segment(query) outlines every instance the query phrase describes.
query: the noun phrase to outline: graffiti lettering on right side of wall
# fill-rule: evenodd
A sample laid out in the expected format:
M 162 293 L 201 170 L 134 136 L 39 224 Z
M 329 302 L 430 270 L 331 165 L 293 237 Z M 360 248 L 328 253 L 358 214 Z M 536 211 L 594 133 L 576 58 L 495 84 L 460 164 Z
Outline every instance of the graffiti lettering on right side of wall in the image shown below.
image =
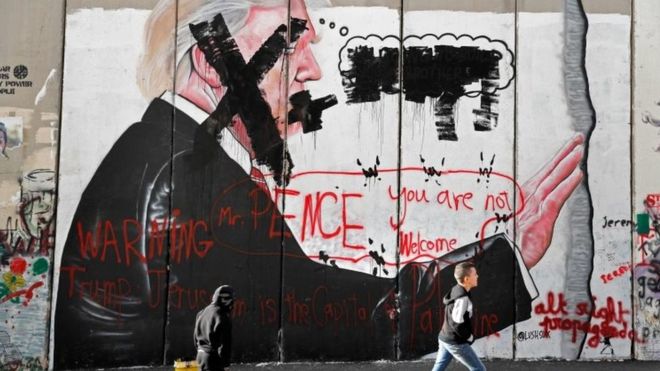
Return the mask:
M 568 318 L 570 308 L 563 293 L 555 293 L 551 291 L 547 294 L 546 300 L 535 305 L 534 310 L 535 314 L 544 316 L 539 325 L 543 332 L 552 335 L 553 332 L 567 332 L 572 335 L 571 339 L 575 344 L 579 339 L 579 335 L 582 331 L 587 334 L 587 340 L 585 344 L 592 348 L 597 348 L 600 344 L 604 344 L 606 348 L 611 339 L 628 339 L 640 343 L 644 341 L 640 336 L 639 331 L 634 330 L 630 322 L 631 310 L 625 307 L 623 302 L 612 297 L 607 297 L 603 300 L 594 299 L 595 306 L 591 307 L 590 302 L 578 303 L 574 310 L 576 315 L 581 316 L 589 312 L 591 320 L 584 322 Z

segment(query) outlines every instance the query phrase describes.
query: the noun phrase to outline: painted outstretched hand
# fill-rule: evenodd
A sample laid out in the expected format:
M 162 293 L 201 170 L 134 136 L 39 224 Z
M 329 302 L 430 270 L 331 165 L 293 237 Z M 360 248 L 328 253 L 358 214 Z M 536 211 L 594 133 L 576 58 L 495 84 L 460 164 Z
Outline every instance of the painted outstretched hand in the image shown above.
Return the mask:
M 545 254 L 552 240 L 554 226 L 560 211 L 565 202 L 581 182 L 583 178 L 583 173 L 579 166 L 584 155 L 584 138 L 583 134 L 577 134 L 534 176 L 522 185 L 522 189 L 525 203 L 522 211 L 514 220 L 516 226 L 517 242 L 521 249 L 523 260 L 528 269 L 534 267 Z M 513 232 L 513 228 L 508 228 L 509 232 Z

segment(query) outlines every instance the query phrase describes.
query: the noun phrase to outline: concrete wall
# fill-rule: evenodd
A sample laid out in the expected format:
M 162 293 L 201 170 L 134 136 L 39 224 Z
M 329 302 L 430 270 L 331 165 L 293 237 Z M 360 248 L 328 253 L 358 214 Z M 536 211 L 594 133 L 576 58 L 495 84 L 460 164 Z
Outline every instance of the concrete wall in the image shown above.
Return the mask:
M 60 103 L 63 18 L 63 1 L 51 1 L 47 7 L 42 2 L 11 1 L 2 2 L 0 14 L 0 28 L 4 38 L 0 46 L 0 168 L 0 314 L 0 364 L 3 369 L 15 369 L 19 366 L 35 369 L 48 367 L 48 328 L 51 305 L 56 199 L 56 169 L 59 145 Z
M 70 368 L 165 364 L 196 354 L 190 337 L 195 316 L 221 283 L 235 286 L 233 357 L 234 361 L 412 359 L 433 356 L 443 318 L 442 296 L 451 288 L 453 267 L 458 261 L 473 260 L 479 269 L 479 286 L 473 290 L 475 347 L 482 357 L 526 359 L 660 359 L 660 307 L 657 244 L 660 196 L 653 164 L 658 151 L 657 33 L 660 9 L 652 0 L 566 1 L 437 1 L 337 0 L 327 8 L 291 1 L 291 8 L 261 8 L 249 14 L 246 28 L 232 27 L 231 14 L 224 12 L 239 54 L 221 59 L 218 73 L 188 31 L 203 18 L 186 19 L 203 1 L 76 1 L 45 5 L 37 1 L 3 3 L 3 33 L 21 30 L 1 52 L 0 119 L 9 135 L 0 168 L 0 194 L 2 265 L 0 336 L 3 366 Z M 276 33 L 277 26 L 305 19 L 307 28 Z M 323 111 L 303 93 L 338 102 Z M 301 38 L 286 54 L 284 37 Z
M 655 178 L 648 170 L 658 152 L 658 147 L 655 143 L 655 126 L 658 115 L 657 89 L 654 83 L 657 78 L 650 67 L 658 57 L 657 42 L 654 38 L 658 30 L 653 25 L 658 22 L 657 4 L 650 2 L 636 2 L 634 9 L 635 20 L 633 24 L 634 29 L 633 108 L 632 154 L 633 178 L 632 209 L 640 223 L 634 236 L 633 253 L 634 268 L 632 302 L 635 315 L 635 327 L 646 341 L 634 348 L 634 357 L 641 359 L 656 359 L 660 354 L 660 333 L 658 329 L 660 318 L 660 298 L 658 294 L 658 215 L 657 210 Z

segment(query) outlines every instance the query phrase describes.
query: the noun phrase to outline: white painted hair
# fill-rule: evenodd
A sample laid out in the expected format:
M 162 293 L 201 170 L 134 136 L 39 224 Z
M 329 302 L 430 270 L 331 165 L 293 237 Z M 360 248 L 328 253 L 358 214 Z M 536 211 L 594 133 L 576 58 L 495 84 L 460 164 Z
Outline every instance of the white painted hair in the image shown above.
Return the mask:
M 144 49 L 137 71 L 137 83 L 144 97 L 150 99 L 158 96 L 166 90 L 173 91 L 175 80 L 177 85 L 185 83 L 192 70 L 192 64 L 190 52 L 192 47 L 196 43 L 189 29 L 189 25 L 205 21 L 210 22 L 217 13 L 222 14 L 230 32 L 234 34 L 244 27 L 251 6 L 286 6 L 289 0 L 179 0 L 177 9 L 177 0 L 161 0 L 156 4 L 145 25 L 144 44 Z M 310 8 L 329 6 L 329 0 L 305 0 L 306 4 Z M 176 24 L 176 48 L 174 39 L 175 35 L 174 30 Z M 176 76 L 174 73 L 176 64 Z

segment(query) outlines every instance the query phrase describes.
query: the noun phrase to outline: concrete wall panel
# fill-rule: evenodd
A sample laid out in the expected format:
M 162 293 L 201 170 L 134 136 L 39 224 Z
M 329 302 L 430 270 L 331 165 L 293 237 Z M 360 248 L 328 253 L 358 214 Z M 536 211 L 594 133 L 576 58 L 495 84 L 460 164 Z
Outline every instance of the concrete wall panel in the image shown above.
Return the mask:
M 5 37 L 0 49 L 0 180 L 0 257 L 0 345 L 2 349 L 0 356 L 0 368 L 14 369 L 19 368 L 44 369 L 48 367 L 48 344 L 50 313 L 50 302 L 55 226 L 56 188 L 56 167 L 58 140 L 63 26 L 62 21 L 64 2 L 58 1 L 45 4 L 35 2 L 3 1 L 0 17 L 0 30 Z
M 658 271 L 656 267 L 659 261 L 658 252 L 658 219 L 656 198 L 658 185 L 658 176 L 649 170 L 658 154 L 657 133 L 655 127 L 656 119 L 660 113 L 658 109 L 658 92 L 657 85 L 658 77 L 653 67 L 660 56 L 658 52 L 658 31 L 656 25 L 660 20 L 660 9 L 657 3 L 649 1 L 634 1 L 634 31 L 633 98 L 633 150 L 631 161 L 633 168 L 634 190 L 632 200 L 632 208 L 638 227 L 634 234 L 633 254 L 634 274 L 632 298 L 636 330 L 641 340 L 635 347 L 635 357 L 641 359 L 658 359 L 660 352 L 660 299 L 658 293 Z
M 551 242 L 543 258 L 533 271 L 541 297 L 535 304 L 533 318 L 519 327 L 516 356 L 522 358 L 540 357 L 541 353 L 569 359 L 581 358 L 630 357 L 630 341 L 626 333 L 631 329 L 629 294 L 630 285 L 626 275 L 629 270 L 629 215 L 627 210 L 629 189 L 629 163 L 626 159 L 630 143 L 628 139 L 629 63 L 629 17 L 622 15 L 606 15 L 587 13 L 589 26 L 585 44 L 571 50 L 566 34 L 570 24 L 563 13 L 528 13 L 526 7 L 521 7 L 519 15 L 517 130 L 517 171 L 519 182 L 524 184 L 545 171 L 551 174 L 557 186 L 541 207 L 558 201 L 557 197 L 572 181 L 581 178 L 581 183 L 567 200 L 555 223 Z M 589 121 L 594 116 L 593 128 L 579 134 L 583 128 L 577 124 L 586 117 L 575 114 L 580 96 L 587 96 L 594 106 L 586 116 Z M 617 322 L 596 315 L 590 316 L 586 308 L 592 308 L 595 313 L 611 304 L 621 309 Z M 580 52 L 581 47 L 586 51 L 585 71 L 571 71 L 568 56 Z M 578 159 L 584 163 L 577 169 L 561 174 L 558 170 Z M 518 234 L 521 247 L 525 250 L 525 222 L 521 220 Z M 525 206 L 533 208 L 539 191 L 528 188 L 532 196 Z M 577 325 L 562 327 L 555 324 L 568 319 Z M 579 88 L 579 81 L 588 79 L 589 91 Z M 609 327 L 618 331 L 604 334 Z M 579 234 L 577 225 L 584 225 Z M 578 253 L 581 244 L 586 246 Z
M 283 285 L 283 299 L 284 359 L 395 359 L 396 323 L 392 317 L 397 269 L 397 234 L 390 226 L 390 218 L 396 219 L 397 208 L 399 95 L 395 88 L 382 93 L 378 80 L 384 77 L 392 86 L 398 83 L 398 50 L 401 12 L 388 1 L 372 2 L 369 7 L 352 7 L 336 6 L 311 12 L 312 23 L 320 41 L 311 48 L 321 73 L 318 81 L 304 81 L 313 99 L 334 95 L 338 103 L 324 112 L 322 127 L 306 133 L 288 132 L 287 143 L 294 166 L 292 178 L 286 189 L 284 213 L 295 241 L 284 240 Z M 305 79 L 306 62 L 291 58 L 290 81 L 293 91 L 301 89 L 295 82 Z M 309 323 L 301 322 L 291 310 L 293 302 L 304 302 L 310 309 Z M 315 268 L 300 259 L 298 250 L 314 262 Z M 307 330 L 314 333 L 312 340 L 303 335 Z M 381 59 L 384 46 L 389 54 Z
M 514 272 L 520 271 L 508 240 L 513 238 L 513 229 L 506 235 L 506 224 L 513 211 L 513 157 L 515 50 L 515 8 L 510 1 L 484 1 L 471 3 L 480 12 L 458 12 L 448 5 L 444 9 L 423 1 L 406 2 L 404 20 L 403 105 L 401 142 L 402 190 L 427 195 L 426 201 L 416 199 L 404 202 L 405 220 L 399 224 L 401 264 L 418 263 L 417 270 L 433 277 L 432 296 L 425 299 L 435 304 L 429 305 L 410 304 L 411 318 L 432 314 L 432 326 L 417 326 L 414 332 L 419 336 L 428 332 L 430 343 L 444 321 L 441 299 L 455 283 L 453 277 L 454 259 L 476 261 L 480 276 L 480 286 L 473 291 L 475 310 L 473 326 L 478 339 L 474 346 L 483 357 L 513 357 L 511 325 L 516 321 L 512 316 L 515 306 Z M 404 282 L 405 273 L 414 266 L 402 268 L 402 292 L 415 281 Z M 410 344 L 409 339 L 402 339 L 402 347 Z M 410 350 L 402 348 L 405 355 Z

